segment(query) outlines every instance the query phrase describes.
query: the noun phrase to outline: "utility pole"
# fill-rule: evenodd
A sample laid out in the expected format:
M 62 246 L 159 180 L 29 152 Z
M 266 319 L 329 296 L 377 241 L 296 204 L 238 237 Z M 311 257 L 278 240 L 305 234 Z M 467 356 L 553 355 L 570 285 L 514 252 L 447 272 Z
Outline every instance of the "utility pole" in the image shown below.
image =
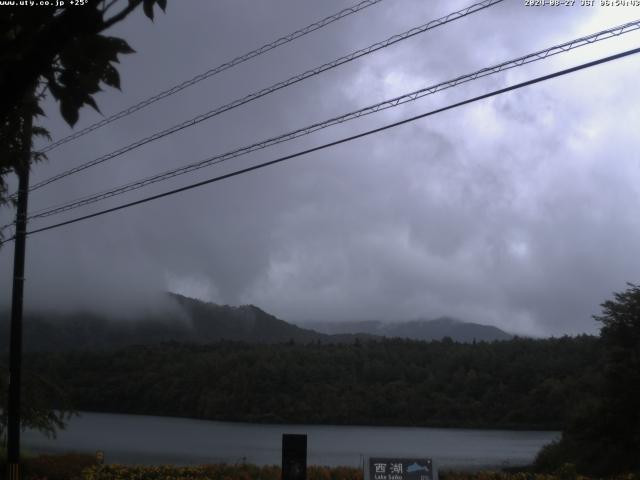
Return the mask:
M 20 420 L 21 400 L 22 323 L 23 309 L 24 274 L 26 242 L 27 212 L 29 185 L 29 175 L 31 155 L 32 121 L 31 109 L 27 107 L 23 118 L 21 146 L 23 150 L 20 165 L 15 168 L 19 181 L 16 215 L 14 250 L 14 261 L 10 335 L 8 410 L 7 456 L 8 480 L 17 480 L 21 479 L 20 464 L 20 442 L 21 424 Z

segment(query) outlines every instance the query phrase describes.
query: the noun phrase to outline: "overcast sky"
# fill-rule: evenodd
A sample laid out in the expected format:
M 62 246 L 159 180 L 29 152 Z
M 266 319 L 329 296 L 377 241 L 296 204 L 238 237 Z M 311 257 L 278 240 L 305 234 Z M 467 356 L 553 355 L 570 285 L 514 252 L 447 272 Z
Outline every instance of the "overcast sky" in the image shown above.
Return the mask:
M 446 315 L 492 325 L 521 334 L 556 335 L 598 331 L 590 315 L 599 313 L 599 304 L 628 283 L 640 281 L 640 109 L 637 75 L 640 57 L 635 56 L 444 113 L 285 163 L 130 209 L 32 236 L 27 241 L 26 308 L 107 308 L 123 311 L 154 302 L 154 292 L 169 290 L 219 303 L 257 305 L 287 321 L 372 319 L 397 320 Z M 33 193 L 29 210 L 37 210 L 216 154 L 640 17 L 640 8 L 563 6 L 526 7 L 523 0 L 507 0 L 501 4 L 403 42 L 273 94 Z M 111 32 L 128 40 L 137 53 L 121 58 L 122 92 L 106 88 L 97 100 L 105 116 L 355 3 L 345 0 L 170 0 L 166 15 L 158 14 L 153 24 L 139 11 Z M 49 161 L 32 169 L 33 183 L 286 78 L 473 3 L 456 0 L 385 0 L 374 6 L 215 77 L 49 153 Z M 115 205 L 317 145 L 605 55 L 640 46 L 640 34 L 633 33 L 451 89 L 411 103 L 69 213 L 32 223 L 36 227 Z M 61 119 L 55 103 L 47 102 L 44 124 L 56 139 L 73 132 Z M 13 246 L 0 248 L 2 302 L 9 302 Z M 75 130 L 101 119 L 100 114 L 84 109 Z M 11 220 L 12 212 L 5 208 L 0 215 L 3 224 Z

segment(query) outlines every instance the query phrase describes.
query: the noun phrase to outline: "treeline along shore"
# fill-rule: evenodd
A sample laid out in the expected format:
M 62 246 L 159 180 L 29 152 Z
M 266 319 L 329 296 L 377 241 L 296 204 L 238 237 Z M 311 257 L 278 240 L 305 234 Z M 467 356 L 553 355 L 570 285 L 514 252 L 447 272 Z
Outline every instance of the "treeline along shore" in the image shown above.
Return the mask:
M 205 345 L 173 343 L 129 347 L 117 350 L 97 352 L 83 351 L 27 354 L 24 367 L 37 378 L 45 378 L 62 389 L 69 405 L 78 410 L 88 411 L 185 417 L 227 421 L 284 423 L 341 424 L 522 429 L 562 429 L 576 405 L 591 395 L 598 381 L 597 366 L 602 359 L 597 337 L 585 336 L 548 339 L 514 339 L 509 341 L 458 343 L 448 340 L 427 342 L 393 339 L 337 344 L 306 343 L 254 344 L 223 341 Z

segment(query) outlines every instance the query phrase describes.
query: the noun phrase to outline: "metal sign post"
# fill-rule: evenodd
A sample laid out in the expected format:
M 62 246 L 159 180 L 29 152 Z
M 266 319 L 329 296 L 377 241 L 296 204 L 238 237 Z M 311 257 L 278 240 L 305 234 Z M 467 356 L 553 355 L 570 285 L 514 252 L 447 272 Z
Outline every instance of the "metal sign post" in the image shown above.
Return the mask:
M 282 480 L 306 480 L 307 476 L 307 435 L 303 434 L 283 434 L 282 439 Z

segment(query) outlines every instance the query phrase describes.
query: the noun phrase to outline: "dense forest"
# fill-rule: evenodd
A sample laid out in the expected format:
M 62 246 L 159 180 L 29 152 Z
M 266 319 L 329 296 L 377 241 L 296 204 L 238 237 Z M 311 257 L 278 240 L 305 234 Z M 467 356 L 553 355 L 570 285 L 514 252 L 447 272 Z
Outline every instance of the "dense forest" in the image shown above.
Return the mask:
M 162 345 L 131 347 L 116 351 L 29 354 L 25 359 L 25 368 L 64 386 L 72 406 L 80 410 L 193 417 L 207 419 L 258 422 L 283 422 L 505 428 L 561 429 L 576 404 L 589 396 L 597 380 L 595 367 L 601 362 L 597 338 L 588 336 L 539 340 L 517 338 L 510 341 L 464 344 L 449 340 L 424 342 L 395 339 L 347 344 L 293 343 L 269 345 L 226 342 L 204 345 L 170 343 Z

